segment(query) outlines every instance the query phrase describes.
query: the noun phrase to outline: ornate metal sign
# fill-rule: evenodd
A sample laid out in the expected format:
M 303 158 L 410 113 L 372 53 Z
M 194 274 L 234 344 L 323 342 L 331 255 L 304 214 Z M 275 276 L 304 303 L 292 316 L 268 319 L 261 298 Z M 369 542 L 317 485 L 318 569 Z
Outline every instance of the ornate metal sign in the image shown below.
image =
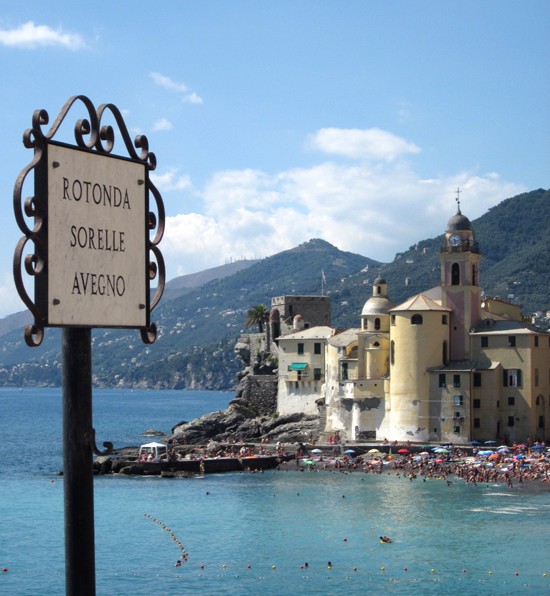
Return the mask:
M 156 336 L 156 327 L 150 320 L 150 313 L 161 299 L 165 282 L 164 260 L 158 246 L 163 236 L 165 219 L 162 198 L 148 175 L 156 166 L 155 154 L 149 152 L 147 137 L 138 135 L 132 145 L 124 119 L 116 106 L 104 103 L 96 110 L 88 98 L 82 95 L 69 98 L 47 134 L 42 129 L 49 121 L 47 111 L 35 110 L 31 128 L 25 131 L 23 138 L 25 147 L 34 149 L 34 159 L 20 174 L 14 187 L 14 207 L 16 220 L 24 235 L 16 246 L 14 257 L 14 279 L 18 293 L 34 317 L 34 324 L 25 329 L 25 340 L 29 346 L 40 345 L 46 326 L 73 327 L 113 327 L 140 328 L 143 342 L 152 343 Z M 74 128 L 75 146 L 52 140 L 73 106 L 81 102 L 84 106 L 88 117 L 76 121 Z M 128 156 L 113 155 L 115 132 L 111 125 L 102 125 L 102 119 L 107 113 L 115 119 Z M 22 202 L 22 190 L 27 175 L 34 170 L 34 195 Z M 34 301 L 27 292 L 22 277 L 23 262 L 26 273 L 34 279 Z M 155 296 L 150 300 L 150 283 L 158 276 Z M 22 256 L 28 241 L 33 242 L 33 253 Z M 150 211 L 149 194 L 153 195 L 156 212 Z M 33 218 L 33 225 L 28 225 L 27 218 Z

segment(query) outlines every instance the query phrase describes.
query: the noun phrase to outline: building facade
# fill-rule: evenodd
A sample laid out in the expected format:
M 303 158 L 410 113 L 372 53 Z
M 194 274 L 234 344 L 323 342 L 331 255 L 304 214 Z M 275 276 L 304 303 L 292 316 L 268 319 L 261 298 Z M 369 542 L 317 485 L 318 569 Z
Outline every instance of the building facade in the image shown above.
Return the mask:
M 305 329 L 299 312 L 294 311 L 294 327 L 277 336 L 279 356 L 278 409 L 280 413 L 325 411 L 327 434 L 336 432 L 350 440 L 375 440 L 466 443 L 472 440 L 521 441 L 532 439 L 550 440 L 550 335 L 524 323 L 519 307 L 495 298 L 484 297 L 479 278 L 480 253 L 471 224 L 459 209 L 448 223 L 440 253 L 440 285 L 410 298 L 399 306 L 392 303 L 386 281 L 380 277 L 374 281 L 373 290 L 360 315 L 360 328 L 339 331 L 326 325 Z

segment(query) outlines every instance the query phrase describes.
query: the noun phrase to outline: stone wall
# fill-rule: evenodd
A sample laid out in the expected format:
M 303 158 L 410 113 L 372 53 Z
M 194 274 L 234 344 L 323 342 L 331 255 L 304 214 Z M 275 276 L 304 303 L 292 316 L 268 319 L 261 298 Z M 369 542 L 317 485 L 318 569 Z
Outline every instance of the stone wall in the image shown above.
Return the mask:
M 242 398 L 248 402 L 252 408 L 256 411 L 258 416 L 268 416 L 275 413 L 277 409 L 277 375 L 248 375 L 241 380 L 243 384 L 242 391 Z

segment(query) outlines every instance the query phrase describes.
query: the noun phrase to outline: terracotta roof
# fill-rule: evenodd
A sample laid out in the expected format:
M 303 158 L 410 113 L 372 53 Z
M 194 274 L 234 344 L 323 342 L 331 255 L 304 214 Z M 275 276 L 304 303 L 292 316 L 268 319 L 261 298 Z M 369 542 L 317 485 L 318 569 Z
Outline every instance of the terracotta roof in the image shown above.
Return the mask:
M 409 311 L 436 311 L 451 312 L 452 309 L 442 306 L 433 300 L 429 298 L 424 294 L 420 293 L 408 299 L 408 300 L 394 308 L 390 309 L 390 312 Z

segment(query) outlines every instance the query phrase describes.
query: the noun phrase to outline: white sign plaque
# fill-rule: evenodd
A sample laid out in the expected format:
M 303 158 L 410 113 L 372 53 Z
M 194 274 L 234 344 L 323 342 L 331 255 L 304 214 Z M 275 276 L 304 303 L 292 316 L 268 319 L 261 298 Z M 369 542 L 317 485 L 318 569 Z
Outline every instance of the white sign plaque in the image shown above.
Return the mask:
M 47 165 L 48 273 L 48 324 L 56 326 L 121 327 L 146 327 L 148 318 L 147 201 L 146 165 L 128 160 L 49 143 Z

